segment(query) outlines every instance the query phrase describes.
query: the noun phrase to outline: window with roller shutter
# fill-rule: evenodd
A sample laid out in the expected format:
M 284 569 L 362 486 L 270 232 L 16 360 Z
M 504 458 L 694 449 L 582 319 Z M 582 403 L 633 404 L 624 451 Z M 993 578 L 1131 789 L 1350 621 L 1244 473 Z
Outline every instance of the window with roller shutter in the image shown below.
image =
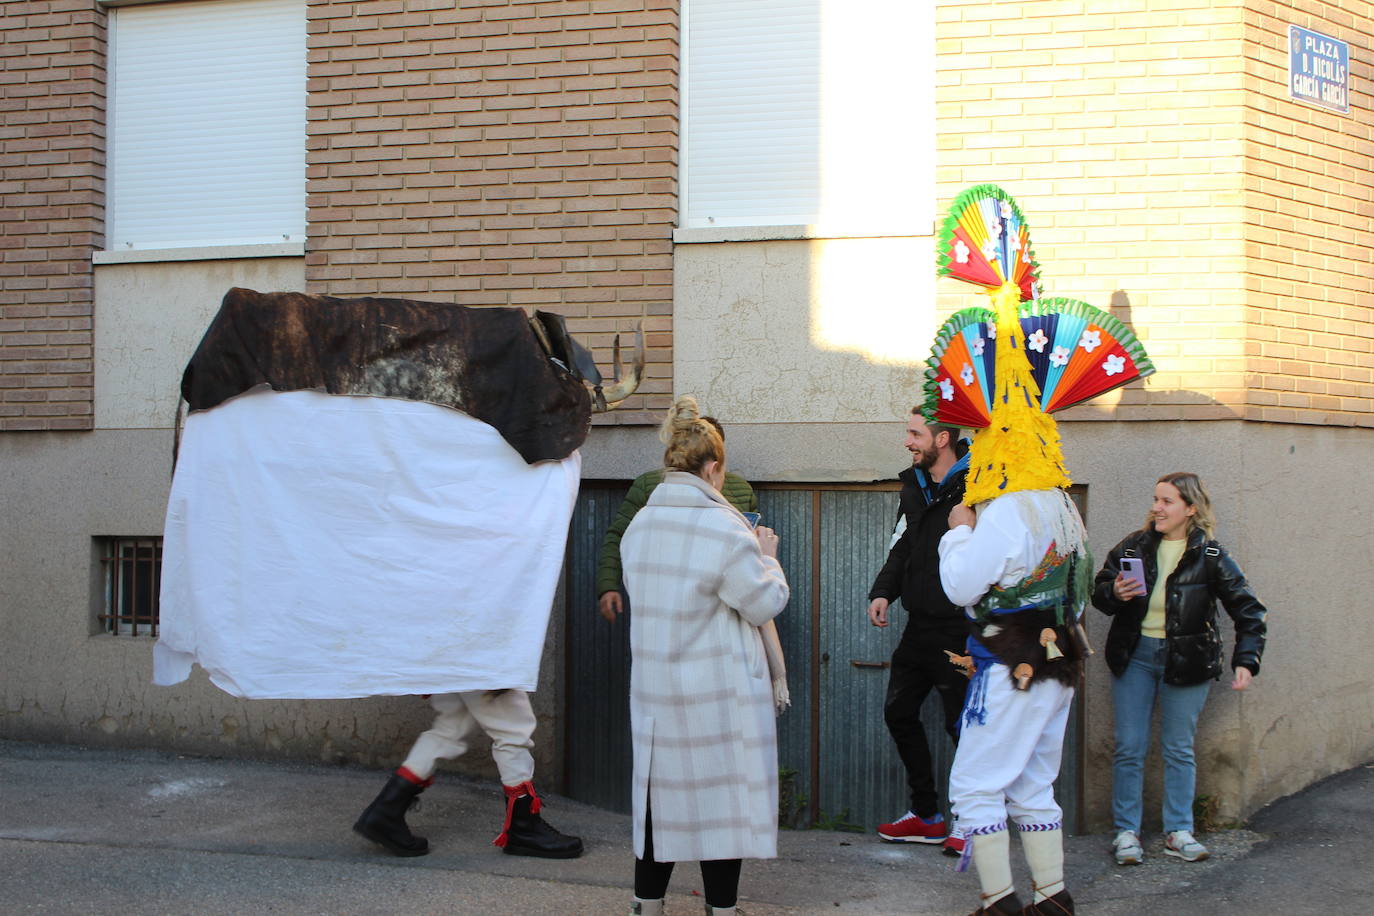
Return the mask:
M 301 242 L 305 237 L 306 15 L 304 0 L 206 0 L 117 7 L 111 11 L 106 249 L 119 250 Z
M 687 0 L 683 16 L 682 228 L 815 225 L 860 234 L 929 234 L 935 217 L 934 4 L 885 0 Z

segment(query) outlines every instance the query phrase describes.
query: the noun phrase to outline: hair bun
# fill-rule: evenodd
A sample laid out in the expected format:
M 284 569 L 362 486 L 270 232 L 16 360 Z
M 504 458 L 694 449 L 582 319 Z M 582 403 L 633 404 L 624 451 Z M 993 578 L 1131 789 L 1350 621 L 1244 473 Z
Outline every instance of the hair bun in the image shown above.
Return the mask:
M 667 445 L 672 440 L 674 433 L 691 428 L 700 418 L 700 411 L 696 399 L 689 395 L 678 398 L 668 412 L 659 432 L 660 441 Z
M 702 417 L 696 399 L 690 396 L 681 396 L 668 411 L 660 428 L 660 439 L 665 444 L 664 467 L 698 474 L 707 461 L 725 462 L 723 437 L 715 421 Z

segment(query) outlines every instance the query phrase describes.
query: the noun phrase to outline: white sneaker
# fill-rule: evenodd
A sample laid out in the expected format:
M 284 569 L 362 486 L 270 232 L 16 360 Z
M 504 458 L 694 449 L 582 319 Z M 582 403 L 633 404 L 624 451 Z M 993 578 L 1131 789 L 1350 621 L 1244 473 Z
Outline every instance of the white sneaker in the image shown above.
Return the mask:
M 1136 865 L 1141 864 L 1143 857 L 1143 850 L 1138 836 L 1134 831 L 1122 830 L 1117 835 L 1113 843 L 1115 860 L 1118 865 Z
M 1202 861 L 1209 857 L 1209 851 L 1186 830 L 1172 831 L 1166 836 L 1164 854 L 1176 857 L 1188 862 Z

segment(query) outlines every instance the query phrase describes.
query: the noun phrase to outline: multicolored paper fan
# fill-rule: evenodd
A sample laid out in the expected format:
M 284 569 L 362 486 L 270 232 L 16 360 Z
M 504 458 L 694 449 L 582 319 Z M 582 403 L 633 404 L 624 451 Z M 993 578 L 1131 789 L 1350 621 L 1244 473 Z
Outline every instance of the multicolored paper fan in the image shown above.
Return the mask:
M 1022 304 L 1020 318 L 1026 354 L 1031 363 L 1034 377 L 1041 390 L 1041 407 L 1047 414 L 1064 409 L 1153 373 L 1155 368 L 1133 330 L 1105 311 L 1079 301 L 1061 298 L 1050 298 Z
M 1071 299 L 1053 298 L 1021 303 L 1020 310 L 1021 342 L 1040 393 L 1038 406 L 1046 413 L 1062 410 L 1156 371 L 1133 331 L 1113 316 L 1088 304 Z M 975 429 L 988 427 L 991 415 L 996 341 L 993 311 L 972 307 L 956 313 L 938 331 L 926 372 L 924 414 L 937 422 Z
M 923 413 L 931 421 L 972 429 L 984 428 L 989 426 L 994 373 L 995 336 L 991 331 L 995 316 L 991 310 L 984 308 L 967 308 L 954 313 L 938 331 L 927 364 Z
M 1023 301 L 1038 298 L 1039 266 L 1030 247 L 1029 229 L 1021 212 L 1012 197 L 996 185 L 985 184 L 968 188 L 956 198 L 940 230 L 937 245 L 937 272 L 988 289 L 996 289 L 1012 281 L 1020 287 Z

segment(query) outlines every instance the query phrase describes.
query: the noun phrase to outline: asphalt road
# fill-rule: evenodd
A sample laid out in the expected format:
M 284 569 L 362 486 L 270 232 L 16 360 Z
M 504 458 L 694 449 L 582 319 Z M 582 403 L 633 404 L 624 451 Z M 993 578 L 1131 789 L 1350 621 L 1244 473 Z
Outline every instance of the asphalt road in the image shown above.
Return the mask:
M 409 822 L 433 844 L 430 856 L 407 859 L 391 857 L 350 832 L 351 822 L 384 783 L 386 774 L 358 769 L 0 741 L 0 913 L 99 914 L 622 914 L 628 912 L 632 870 L 629 818 L 553 796 L 546 797 L 545 815 L 557 828 L 583 837 L 588 853 L 578 860 L 554 861 L 508 856 L 490 845 L 504 809 L 497 785 L 448 775 L 427 792 Z M 1350 863 L 1374 841 L 1374 770 L 1374 763 L 1339 775 L 1260 811 L 1246 828 L 1200 836 L 1214 856 L 1193 865 L 1162 856 L 1159 837 L 1146 837 L 1147 859 L 1139 868 L 1115 867 L 1106 835 L 1069 837 L 1066 852 L 1068 881 L 1083 914 L 1259 914 L 1374 913 L 1374 897 L 1363 887 L 1365 875 Z M 778 860 L 745 862 L 740 907 L 750 916 L 790 913 L 965 914 L 976 906 L 977 881 L 932 847 L 889 845 L 867 835 L 821 831 L 783 831 Z M 676 916 L 702 912 L 696 867 L 683 865 L 675 875 L 667 912 Z M 1018 870 L 1018 887 L 1029 888 L 1023 869 Z

